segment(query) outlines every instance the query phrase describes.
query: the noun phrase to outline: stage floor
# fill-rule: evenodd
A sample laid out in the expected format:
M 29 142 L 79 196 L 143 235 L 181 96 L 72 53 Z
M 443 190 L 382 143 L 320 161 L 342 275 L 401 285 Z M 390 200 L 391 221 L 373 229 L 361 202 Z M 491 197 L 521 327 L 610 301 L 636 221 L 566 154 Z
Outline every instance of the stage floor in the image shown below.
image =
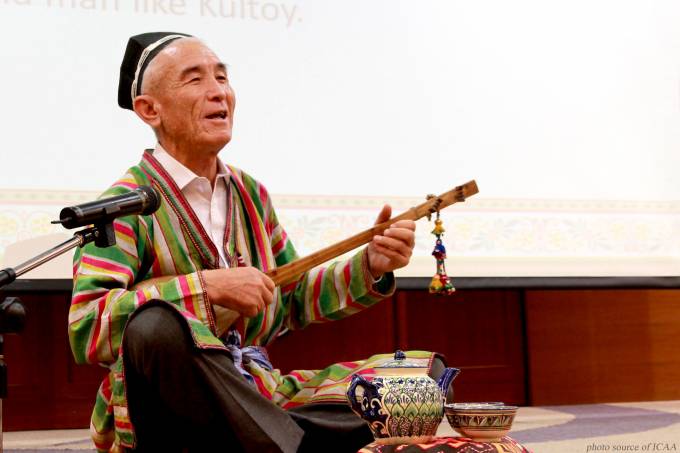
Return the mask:
M 651 452 L 669 452 L 680 451 L 680 401 L 622 403 L 542 407 L 524 407 L 519 409 L 510 436 L 537 453 L 579 453 L 624 451 Z M 5 433 L 3 445 L 6 453 L 87 451 L 94 452 L 87 429 L 77 430 L 31 431 Z M 437 435 L 446 436 L 455 435 L 444 419 Z

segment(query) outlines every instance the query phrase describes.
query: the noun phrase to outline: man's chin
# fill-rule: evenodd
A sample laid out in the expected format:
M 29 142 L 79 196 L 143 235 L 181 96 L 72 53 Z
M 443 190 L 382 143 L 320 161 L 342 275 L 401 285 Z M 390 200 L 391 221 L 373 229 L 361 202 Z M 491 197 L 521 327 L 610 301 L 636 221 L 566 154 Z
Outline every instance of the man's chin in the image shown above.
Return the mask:
M 205 146 L 210 148 L 218 152 L 228 144 L 231 140 L 231 133 L 226 134 L 213 135 L 208 139 L 204 141 Z

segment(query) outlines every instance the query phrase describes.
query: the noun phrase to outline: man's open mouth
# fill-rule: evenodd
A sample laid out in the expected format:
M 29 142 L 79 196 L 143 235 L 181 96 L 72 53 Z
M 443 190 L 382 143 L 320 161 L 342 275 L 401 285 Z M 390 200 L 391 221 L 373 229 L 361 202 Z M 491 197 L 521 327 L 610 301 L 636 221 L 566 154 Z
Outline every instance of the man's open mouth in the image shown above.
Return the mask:
M 227 116 L 227 112 L 225 111 L 219 111 L 214 113 L 213 113 L 206 116 L 206 118 L 211 119 L 225 119 Z

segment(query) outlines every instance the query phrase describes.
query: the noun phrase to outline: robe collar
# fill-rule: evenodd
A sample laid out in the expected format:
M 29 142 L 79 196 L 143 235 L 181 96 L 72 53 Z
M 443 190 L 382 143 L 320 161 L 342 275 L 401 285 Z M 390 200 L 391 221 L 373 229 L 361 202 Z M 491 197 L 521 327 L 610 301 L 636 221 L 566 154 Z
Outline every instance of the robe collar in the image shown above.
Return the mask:
M 214 243 L 206 231 L 186 198 L 183 194 L 178 183 L 183 181 L 176 181 L 153 155 L 153 150 L 147 149 L 144 153 L 140 164 L 150 175 L 165 200 L 178 217 L 182 228 L 200 256 L 205 269 L 219 269 L 219 253 Z M 227 196 L 227 215 L 230 216 L 232 205 L 232 196 Z M 225 244 L 230 232 L 230 223 L 228 218 L 225 234 Z M 234 259 L 227 253 L 227 258 L 231 263 Z M 226 181 L 228 187 L 230 178 Z

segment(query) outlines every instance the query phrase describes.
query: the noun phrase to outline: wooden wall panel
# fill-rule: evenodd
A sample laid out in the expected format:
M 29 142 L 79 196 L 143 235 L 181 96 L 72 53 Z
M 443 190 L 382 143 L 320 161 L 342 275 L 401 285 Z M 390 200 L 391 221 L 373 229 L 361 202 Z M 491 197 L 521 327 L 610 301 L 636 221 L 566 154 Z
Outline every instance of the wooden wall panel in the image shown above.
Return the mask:
M 267 348 L 273 365 L 285 372 L 297 369 L 320 369 L 337 362 L 359 360 L 375 354 L 394 351 L 395 333 L 393 306 L 391 298 L 347 318 L 327 323 L 314 324 L 298 331 L 290 331 L 279 338 Z
M 422 291 L 398 291 L 394 301 L 384 301 L 377 306 L 346 319 L 326 324 L 314 325 L 298 332 L 292 332 L 280 338 L 268 348 L 273 363 L 285 372 L 294 369 L 310 369 L 321 368 L 338 361 L 364 358 L 376 353 L 387 353 L 399 349 L 418 349 L 436 351 L 445 355 L 450 366 L 461 368 L 462 372 L 454 383 L 456 401 L 503 401 L 510 404 L 526 404 L 524 375 L 523 326 L 520 296 L 518 291 L 460 291 L 449 297 L 436 297 Z
M 12 334 L 5 337 L 5 360 L 8 371 L 8 398 L 3 401 L 3 427 L 5 431 L 40 429 L 87 428 L 97 388 L 107 370 L 96 366 L 77 366 L 72 357 L 67 335 L 67 320 L 70 294 L 21 294 L 20 299 L 28 312 L 24 331 L 17 335 Z
M 430 295 L 425 291 L 401 291 L 397 296 L 398 346 L 403 349 L 422 349 L 436 351 L 444 354 L 449 365 L 462 369 L 461 373 L 454 383 L 455 401 L 503 401 L 509 404 L 526 404 L 524 346 L 521 298 L 519 291 L 495 290 L 461 290 L 448 297 Z
M 285 372 L 294 369 L 318 369 L 339 361 L 364 358 L 376 353 L 391 352 L 398 348 L 435 350 L 445 354 L 450 365 L 464 370 L 455 383 L 456 401 L 502 400 L 508 403 L 538 405 L 590 403 L 621 401 L 680 399 L 680 355 L 676 352 L 680 343 L 680 290 L 526 290 L 461 290 L 451 297 L 434 297 L 423 291 L 398 291 L 394 298 L 346 319 L 291 332 L 278 339 L 269 349 L 273 363 Z M 70 295 L 65 291 L 18 294 L 28 309 L 28 321 L 24 333 L 5 336 L 5 358 L 9 373 L 9 398 L 4 401 L 3 422 L 6 430 L 73 428 L 87 427 L 96 390 L 106 370 L 95 366 L 74 365 L 67 338 L 67 318 Z
M 680 343 L 680 290 L 571 290 L 567 291 L 527 291 L 526 300 L 530 395 L 532 404 L 537 405 L 680 399 L 680 355 L 677 351 Z

